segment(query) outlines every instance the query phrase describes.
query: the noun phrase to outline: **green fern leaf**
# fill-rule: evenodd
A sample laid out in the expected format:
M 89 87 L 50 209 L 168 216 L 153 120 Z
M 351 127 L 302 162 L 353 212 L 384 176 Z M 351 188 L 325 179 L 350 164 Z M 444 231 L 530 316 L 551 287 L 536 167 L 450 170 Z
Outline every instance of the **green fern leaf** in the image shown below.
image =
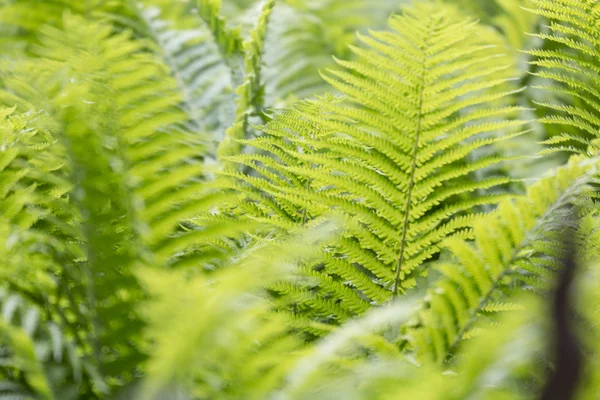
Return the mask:
M 567 99 L 570 103 L 540 102 L 538 104 L 547 110 L 547 115 L 541 118 L 540 122 L 550 125 L 557 125 L 565 130 L 556 138 L 551 138 L 546 144 L 550 145 L 549 151 L 566 151 L 591 155 L 596 153 L 598 149 L 597 139 L 600 120 L 598 113 L 600 106 L 598 101 L 600 81 L 597 63 L 600 34 L 596 21 L 600 12 L 600 7 L 595 1 L 587 0 L 578 1 L 570 0 L 547 1 L 543 0 L 532 0 L 533 7 L 530 11 L 549 20 L 549 33 L 536 33 L 532 35 L 553 45 L 550 49 L 531 50 L 525 51 L 536 58 L 530 63 L 537 67 L 536 76 L 546 81 L 537 87 L 547 92 L 555 93 Z
M 593 204 L 598 195 L 594 187 L 598 181 L 598 161 L 576 158 L 553 175 L 538 182 L 529 188 L 526 196 L 510 201 L 501 202 L 497 210 L 479 221 L 474 228 L 475 243 L 471 244 L 457 239 L 448 239 L 446 244 L 457 263 L 453 264 L 442 263 L 436 267 L 444 276 L 431 290 L 419 314 L 419 322 L 412 322 L 416 327 L 406 329 L 413 347 L 422 360 L 444 361 L 454 352 L 467 333 L 481 316 L 493 312 L 510 310 L 514 307 L 506 303 L 504 291 L 516 287 L 532 287 L 537 290 L 548 289 L 560 266 L 564 248 L 563 237 L 560 232 L 571 223 L 572 216 L 570 208 Z
M 223 138 L 225 128 L 232 124 L 234 110 L 231 75 L 223 60 L 218 48 L 213 41 L 211 34 L 197 15 L 185 15 L 186 10 L 172 12 L 173 4 L 165 4 L 160 7 L 153 5 L 145 6 L 139 2 L 135 10 L 146 27 L 146 35 L 152 39 L 154 51 L 164 60 L 176 82 L 182 98 L 182 108 L 189 117 L 189 123 L 183 127 L 190 131 L 209 133 L 217 141 Z
M 222 174 L 236 179 L 228 186 L 245 193 L 254 208 L 244 207 L 251 219 L 272 220 L 275 226 L 302 225 L 332 210 L 341 215 L 348 227 L 341 240 L 325 252 L 321 265 L 311 267 L 311 276 L 330 290 L 287 287 L 283 292 L 319 310 L 315 315 L 341 321 L 372 304 L 382 304 L 398 293 L 415 285 L 415 279 L 423 270 L 423 263 L 438 254 L 440 241 L 449 235 L 470 236 L 468 229 L 476 218 L 476 214 L 450 219 L 481 205 L 497 203 L 501 196 L 492 195 L 472 196 L 468 193 L 508 183 L 510 178 L 496 177 L 474 180 L 471 173 L 507 159 L 493 155 L 467 163 L 466 158 L 475 150 L 519 134 L 523 121 L 506 119 L 519 111 L 518 107 L 483 107 L 508 95 L 497 88 L 507 82 L 502 67 L 488 63 L 493 54 L 480 31 L 481 27 L 450 9 L 436 10 L 435 6 L 422 5 L 390 20 L 391 32 L 373 32 L 370 37 L 358 36 L 370 48 L 351 48 L 359 56 L 357 61 L 337 61 L 343 69 L 326 71 L 323 78 L 347 97 L 342 99 L 331 96 L 301 102 L 292 110 L 278 113 L 263 129 L 264 136 L 239 142 L 256 151 L 224 158 L 250 169 L 251 173 L 227 171 Z M 347 285 L 355 289 L 354 298 L 327 300 L 331 292 L 343 293 Z M 515 133 L 494 137 L 485 135 L 496 130 L 507 130 Z

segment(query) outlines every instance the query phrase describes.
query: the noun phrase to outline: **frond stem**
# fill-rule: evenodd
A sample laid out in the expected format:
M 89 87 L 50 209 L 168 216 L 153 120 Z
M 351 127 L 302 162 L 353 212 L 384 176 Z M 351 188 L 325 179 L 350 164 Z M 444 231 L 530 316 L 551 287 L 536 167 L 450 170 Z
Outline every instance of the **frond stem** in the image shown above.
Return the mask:
M 417 123 L 415 135 L 409 180 L 406 202 L 406 206 L 404 212 L 404 220 L 402 224 L 402 234 L 394 284 L 393 294 L 394 298 L 398 295 L 402 266 L 404 262 L 404 255 L 408 230 L 410 214 L 410 210 L 412 199 L 412 193 L 415 183 L 415 176 L 417 164 L 417 158 L 419 146 L 419 141 L 422 127 L 423 109 L 423 103 L 424 83 L 426 72 L 426 62 L 428 57 L 423 48 L 423 59 L 421 63 L 421 71 L 418 90 L 418 104 L 417 108 L 418 112 Z M 431 24 L 427 37 L 430 38 L 435 23 Z

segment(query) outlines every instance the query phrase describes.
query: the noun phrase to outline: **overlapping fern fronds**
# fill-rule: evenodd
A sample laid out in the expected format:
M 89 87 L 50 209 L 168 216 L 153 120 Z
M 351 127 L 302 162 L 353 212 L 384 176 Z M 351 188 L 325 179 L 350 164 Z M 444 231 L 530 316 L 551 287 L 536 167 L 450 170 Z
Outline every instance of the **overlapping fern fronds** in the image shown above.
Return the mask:
M 304 268 L 314 282 L 298 286 L 284 285 L 278 291 L 295 299 L 296 307 L 313 309 L 312 314 L 341 321 L 365 310 L 372 304 L 381 304 L 414 285 L 424 262 L 437 254 L 439 241 L 452 234 L 470 238 L 470 227 L 478 215 L 464 213 L 484 204 L 494 204 L 499 196 L 472 193 L 508 183 L 512 179 L 495 175 L 478 181 L 472 173 L 507 159 L 493 154 L 467 162 L 467 157 L 476 150 L 519 134 L 524 122 L 508 119 L 520 111 L 516 106 L 484 106 L 509 95 L 498 88 L 507 82 L 502 56 L 494 52 L 486 41 L 485 29 L 450 10 L 437 11 L 434 5 L 420 5 L 390 20 L 391 32 L 373 32 L 371 36 L 358 36 L 368 47 L 351 47 L 358 57 L 356 62 L 337 60 L 342 69 L 326 71 L 323 78 L 347 97 L 341 99 L 331 96 L 300 102 L 293 110 L 281 112 L 263 128 L 264 136 L 241 143 L 255 149 L 254 153 L 224 158 L 252 169 L 253 173 L 224 172 L 238 180 L 234 188 L 247 194 L 247 201 L 237 206 L 247 215 L 285 230 L 308 223 L 333 209 L 346 221 L 346 230 L 341 240 L 324 250 L 322 263 Z M 485 134 L 502 129 L 507 134 L 494 137 Z
M 531 12 L 549 19 L 549 33 L 534 33 L 533 35 L 552 44 L 544 49 L 526 51 L 536 58 L 531 63 L 538 68 L 535 75 L 546 80 L 539 88 L 557 95 L 558 101 L 552 102 L 539 101 L 539 105 L 547 110 L 547 115 L 539 120 L 549 125 L 557 125 L 562 128 L 562 133 L 552 137 L 545 143 L 549 145 L 548 151 L 564 151 L 588 154 L 595 154 L 598 149 L 597 140 L 599 136 L 600 120 L 600 69 L 598 65 L 600 34 L 598 23 L 600 12 L 600 4 L 592 0 L 559 0 L 555 1 L 533 0 Z
M 242 257 L 229 265 L 210 274 L 186 279 L 184 271 L 163 271 L 143 270 L 140 277 L 150 293 L 149 301 L 143 304 L 143 312 L 149 322 L 146 332 L 150 340 L 148 344 L 155 356 L 148 365 L 148 372 L 141 398 L 156 399 L 167 397 L 175 389 L 181 389 L 185 392 L 194 392 L 198 397 L 263 398 L 281 383 L 285 374 L 304 351 L 298 337 L 289 334 L 289 322 L 284 314 L 273 314 L 273 303 L 264 289 L 270 282 L 293 279 L 293 270 L 298 260 L 313 258 L 315 248 L 335 231 L 335 225 L 326 224 L 317 228 L 299 232 L 285 240 L 269 240 L 245 251 Z M 187 345 L 173 346 L 174 340 L 183 336 L 199 345 L 191 352 Z M 286 354 L 285 361 L 278 358 L 282 354 Z
M 530 50 L 538 78 L 555 80 L 556 104 L 546 104 L 558 114 L 541 121 L 564 126 L 565 132 L 548 143 L 590 156 L 596 154 L 600 98 L 598 90 L 596 3 L 590 0 L 503 0 L 459 3 L 485 11 L 484 26 L 445 1 L 417 2 L 389 20 L 389 29 L 380 32 L 382 16 L 397 6 L 393 1 L 283 0 L 116 1 L 0 0 L 0 32 L 15 38 L 0 43 L 0 108 L 0 142 L 0 399 L 181 398 L 374 398 L 462 399 L 472 397 L 507 399 L 534 397 L 544 366 L 543 314 L 530 298 L 552 286 L 564 248 L 564 232 L 572 233 L 590 266 L 582 279 L 595 279 L 594 260 L 600 254 L 599 159 L 575 156 L 568 165 L 530 187 L 524 197 L 505 195 L 525 183 L 512 180 L 515 150 L 503 147 L 525 131 L 522 88 L 524 74 L 508 44 L 530 48 L 519 31 L 545 17 L 551 23 L 543 49 Z M 577 313 L 587 348 L 596 353 L 597 312 Z M 267 111 L 272 104 L 284 104 L 326 89 L 333 93 L 298 102 L 291 110 Z M 598 397 L 597 361 L 585 371 L 591 378 L 583 396 Z M 598 308 L 597 284 L 576 295 L 585 306 Z M 320 233 L 330 219 L 340 224 L 334 232 Z M 412 294 L 427 293 L 416 306 L 403 295 Z M 252 24 L 234 25 L 249 15 L 258 15 Z M 528 3 L 535 13 L 528 15 L 520 6 Z M 217 166 L 211 165 L 220 139 Z
M 496 211 L 477 222 L 474 229 L 475 244 L 471 244 L 457 239 L 449 239 L 446 244 L 455 262 L 440 262 L 435 267 L 444 275 L 432 288 L 417 319 L 406 325 L 410 345 L 423 360 L 430 358 L 437 361 L 443 361 L 453 355 L 461 341 L 473 334 L 471 330 L 479 319 L 496 312 L 518 309 L 518 305 L 511 303 L 510 292 L 526 289 L 544 290 L 551 288 L 563 257 L 565 231 L 575 233 L 577 212 L 589 217 L 597 208 L 599 175 L 597 159 L 576 158 L 568 165 L 558 170 L 555 175 L 545 178 L 528 189 L 528 194 L 513 201 L 502 202 Z M 590 251 L 588 232 L 578 245 Z
M 160 265 L 182 257 L 188 249 L 202 247 L 202 237 L 217 237 L 219 228 L 201 232 L 181 228 L 180 222 L 209 207 L 215 200 L 202 184 L 205 167 L 198 156 L 203 147 L 200 135 L 182 129 L 187 116 L 182 112 L 176 83 L 156 58 L 144 50 L 143 43 L 133 41 L 128 33 L 114 34 L 110 25 L 87 22 L 78 16 L 65 15 L 63 29 L 45 28 L 34 57 L 15 60 L 2 74 L 6 85 L 1 98 L 18 101 L 19 108 L 54 110 L 44 123 L 66 150 L 57 154 L 57 169 L 66 165 L 65 186 L 49 193 L 55 196 L 68 195 L 71 219 L 81 214 L 81 219 L 68 225 L 74 232 L 72 241 L 82 244 L 78 254 L 61 248 L 57 251 L 65 264 L 55 266 L 61 277 L 59 285 L 69 286 L 74 293 L 62 307 L 77 315 L 83 307 L 91 325 L 82 329 L 78 316 L 62 323 L 78 325 L 83 335 L 80 350 L 100 363 L 102 378 L 118 385 L 129 380 L 143 356 L 133 344 L 140 324 L 133 307 L 140 299 L 141 292 L 132 271 L 138 264 Z M 50 179 L 43 169 L 55 167 L 39 161 L 31 170 L 43 179 Z M 47 195 L 41 200 L 20 196 L 27 206 L 45 203 Z M 244 230 L 244 224 L 228 228 Z M 54 218 L 56 210 L 49 213 Z
M 14 113 L 14 108 L 0 111 L 0 136 L 1 146 L 0 179 L 2 183 L 0 214 L 0 238 L 3 244 L 0 254 L 4 263 L 0 275 L 4 286 L 0 301 L 3 312 L 3 346 L 8 346 L 2 377 L 6 386 L 15 386 L 2 395 L 22 395 L 32 391 L 49 398 L 42 381 L 32 384 L 27 376 L 32 373 L 37 374 L 36 380 L 46 379 L 37 366 L 43 361 L 52 378 L 53 393 L 62 393 L 65 399 L 72 398 L 78 393 L 90 393 L 93 385 L 102 388 L 102 382 L 96 380 L 94 363 L 87 358 L 89 347 L 85 345 L 91 321 L 73 305 L 82 303 L 83 296 L 78 285 L 55 277 L 60 276 L 72 278 L 78 267 L 77 263 L 84 255 L 79 239 L 81 235 L 78 225 L 80 219 L 78 211 L 68 200 L 71 189 L 64 154 L 55 137 L 48 132 L 34 128 L 44 117 L 41 113 L 25 115 Z M 25 373 L 25 378 L 20 384 L 18 377 Z M 29 353 L 35 340 L 35 353 Z M 73 385 L 80 385 L 80 391 Z
M 217 142 L 223 138 L 225 129 L 232 124 L 234 107 L 231 75 L 210 32 L 199 17 L 185 8 L 178 9 L 167 2 L 135 3 L 135 11 L 145 27 L 145 35 L 152 40 L 152 48 L 164 61 L 177 84 L 182 100 L 182 107 L 188 116 L 189 122 L 184 129 L 210 135 Z
M 335 65 L 332 56 L 345 59 L 354 56 L 346 45 L 357 43 L 355 31 L 364 31 L 365 28 L 376 29 L 384 28 L 387 17 L 399 7 L 400 3 L 387 0 L 373 2 L 366 0 L 299 0 L 279 2 L 274 10 L 273 21 L 270 27 L 265 51 L 266 77 L 268 104 L 289 104 L 296 100 L 323 94 L 330 89 L 319 76 L 319 71 Z

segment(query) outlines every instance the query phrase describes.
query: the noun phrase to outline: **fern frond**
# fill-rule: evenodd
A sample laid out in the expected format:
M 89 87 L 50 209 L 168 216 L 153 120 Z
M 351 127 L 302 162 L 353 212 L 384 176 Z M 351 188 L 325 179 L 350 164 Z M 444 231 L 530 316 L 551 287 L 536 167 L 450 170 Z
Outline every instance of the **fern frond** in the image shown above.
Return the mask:
M 75 399 L 81 396 L 94 396 L 94 391 L 101 392 L 106 389 L 98 372 L 88 359 L 82 358 L 76 342 L 68 333 L 61 330 L 62 320 L 53 320 L 57 315 L 56 311 L 44 313 L 44 309 L 31 304 L 23 297 L 0 289 L 0 303 L 2 307 L 2 316 L 0 320 L 4 334 L 0 346 L 2 365 L 0 372 L 3 380 L 0 391 L 0 396 L 23 395 L 29 399 L 32 391 L 37 392 L 42 398 Z M 19 377 L 19 373 L 34 374 L 34 384 L 23 385 Z
M 225 19 L 220 15 L 221 11 L 221 0 L 197 0 L 198 10 L 199 15 L 210 29 L 214 39 L 220 49 L 223 58 L 231 69 L 233 83 L 236 87 L 242 83 L 243 76 L 242 71 L 239 65 L 239 60 L 243 54 L 244 42 L 239 29 L 232 29 L 228 27 Z
M 413 347 L 419 356 L 425 360 L 429 357 L 437 361 L 443 361 L 453 353 L 477 320 L 483 315 L 511 308 L 506 302 L 504 292 L 523 286 L 539 290 L 547 289 L 561 264 L 563 244 L 561 231 L 574 227 L 570 208 L 593 203 L 598 196 L 594 188 L 598 182 L 598 161 L 576 158 L 568 165 L 558 170 L 555 175 L 543 179 L 528 189 L 528 194 L 513 201 L 502 202 L 496 210 L 476 223 L 473 234 L 475 241 L 473 245 L 458 239 L 447 239 L 446 245 L 457 263 L 441 263 L 437 268 L 444 277 L 432 288 L 413 327 L 406 328 Z
M 553 45 L 550 49 L 531 50 L 525 51 L 536 58 L 530 63 L 537 67 L 536 76 L 546 81 L 538 87 L 547 92 L 555 93 L 569 100 L 569 104 L 552 102 L 540 102 L 539 105 L 547 110 L 547 115 L 539 119 L 543 123 L 558 126 L 565 130 L 558 136 L 562 139 L 559 145 L 553 137 L 548 143 L 551 151 L 567 151 L 585 154 L 596 154 L 598 147 L 597 140 L 599 136 L 600 120 L 598 113 L 600 106 L 598 98 L 600 94 L 600 70 L 597 66 L 598 48 L 600 41 L 600 31 L 597 25 L 597 19 L 600 12 L 600 7 L 595 1 L 587 0 L 578 1 L 566 0 L 551 1 L 539 0 L 532 0 L 532 7 L 530 11 L 549 20 L 549 33 L 536 33 L 532 35 Z
M 32 390 L 34 395 L 41 399 L 50 400 L 54 398 L 48 382 L 42 368 L 41 363 L 37 360 L 33 343 L 25 331 L 17 327 L 11 325 L 0 318 L 0 346 L 4 345 L 9 347 L 13 353 L 10 362 L 3 356 L 2 361 L 3 369 L 12 368 L 24 374 L 26 383 Z
M 182 100 L 182 107 L 189 118 L 189 123 L 184 128 L 194 132 L 209 133 L 217 141 L 223 138 L 225 128 L 231 125 L 234 106 L 233 101 L 231 75 L 223 60 L 218 48 L 213 41 L 211 34 L 200 19 L 184 14 L 185 10 L 177 13 L 171 12 L 172 4 L 157 6 L 151 3 L 146 6 L 139 2 L 135 7 L 136 12 L 147 28 L 146 33 L 153 43 L 152 48 L 165 62 L 176 81 Z
M 275 8 L 265 50 L 265 78 L 267 103 L 271 105 L 289 105 L 296 100 L 323 94 L 330 89 L 318 74 L 320 70 L 335 66 L 332 55 L 343 60 L 354 56 L 347 45 L 357 43 L 355 31 L 364 32 L 364 28 L 375 29 L 385 28 L 387 18 L 399 6 L 396 2 L 385 0 L 374 3 L 367 0 L 304 0 L 279 2 Z
M 128 342 L 139 329 L 139 322 L 132 308 L 141 295 L 131 269 L 139 263 L 164 264 L 175 255 L 167 251 L 190 241 L 180 223 L 210 206 L 195 202 L 211 191 L 201 187 L 206 169 L 197 153 L 203 146 L 201 136 L 181 129 L 187 119 L 178 106 L 181 102 L 176 84 L 167 71 L 151 54 L 144 52 L 142 43 L 131 40 L 128 33 L 113 34 L 110 25 L 91 23 L 75 16 L 65 16 L 63 30 L 47 27 L 40 39 L 42 45 L 34 49 L 37 57 L 22 62 L 37 72 L 36 65 L 43 65 L 43 72 L 29 77 L 25 68 L 8 79 L 7 93 L 23 100 L 21 104 L 40 104 L 52 107 L 57 118 L 49 124 L 67 150 L 68 157 L 62 159 L 68 166 L 71 198 L 79 211 L 73 214 L 86 216 L 81 220 L 84 257 L 79 256 L 80 263 L 68 278 L 80 283 L 85 306 L 95 326 L 86 338 L 96 350 L 94 356 L 102 365 L 102 374 L 127 380 L 143 355 Z M 110 343 L 115 354 L 100 354 L 100 343 Z M 65 68 L 74 58 L 79 61 Z
M 298 260 L 312 257 L 312 248 L 331 234 L 332 226 L 323 226 L 318 229 L 301 232 L 283 241 L 277 240 L 263 241 L 259 246 L 246 250 L 243 256 L 226 268 L 220 269 L 209 275 L 198 275 L 188 280 L 181 271 L 144 270 L 140 276 L 152 296 L 144 305 L 143 311 L 149 322 L 146 332 L 149 346 L 153 346 L 155 357 L 149 362 L 148 375 L 140 397 L 156 398 L 172 387 L 178 387 L 189 393 L 196 393 L 203 398 L 227 395 L 232 397 L 265 398 L 272 389 L 278 385 L 297 357 L 303 352 L 297 337 L 285 334 L 288 327 L 288 315 L 272 313 L 272 305 L 264 291 L 264 285 L 277 280 L 293 279 L 292 268 Z M 174 341 L 187 337 L 182 346 L 173 346 Z M 287 360 L 281 363 L 280 354 L 286 354 Z M 180 365 L 188 365 L 186 369 L 180 369 Z M 188 347 L 189 342 L 197 345 Z
M 237 95 L 235 120 L 232 126 L 226 130 L 224 139 L 219 146 L 218 153 L 221 157 L 239 153 L 242 147 L 237 140 L 248 138 L 249 119 L 252 114 L 259 115 L 265 111 L 261 109 L 264 105 L 264 90 L 261 77 L 262 59 L 268 22 L 273 8 L 275 4 L 274 0 L 266 0 L 264 4 L 256 25 L 250 34 L 250 37 L 243 43 L 244 53 L 244 78 L 242 83 L 237 87 L 236 92 Z M 225 168 L 231 167 L 226 164 Z
M 311 289 L 288 287 L 287 294 L 322 310 L 316 314 L 340 320 L 354 314 L 358 303 L 383 304 L 395 294 L 413 286 L 424 262 L 438 254 L 440 240 L 452 235 L 467 236 L 475 216 L 451 219 L 481 205 L 496 203 L 501 196 L 469 194 L 511 182 L 507 177 L 488 177 L 482 180 L 472 179 L 473 172 L 501 162 L 505 158 L 492 155 L 467 163 L 467 157 L 475 150 L 518 134 L 523 122 L 509 119 L 520 108 L 484 106 L 508 94 L 493 91 L 506 82 L 502 68 L 488 64 L 490 50 L 479 34 L 479 26 L 450 10 L 424 4 L 390 20 L 391 32 L 373 32 L 369 37 L 359 36 L 368 48 L 354 48 L 358 61 L 337 61 L 343 69 L 326 71 L 323 78 L 347 97 L 342 99 L 331 96 L 300 102 L 293 110 L 281 112 L 263 128 L 264 135 L 256 139 L 239 141 L 256 151 L 224 158 L 250 169 L 248 174 L 231 171 L 222 174 L 236 179 L 235 189 L 246 194 L 249 201 L 262 211 L 246 209 L 250 217 L 280 219 L 279 227 L 289 223 L 303 225 L 331 210 L 342 216 L 348 227 L 341 240 L 325 252 L 322 266 L 312 268 L 311 276 L 326 285 L 351 286 L 357 293 L 357 299 L 349 304 L 333 295 L 334 302 L 326 301 L 330 292 Z M 502 129 L 516 133 L 488 138 L 487 133 Z M 470 106 L 477 106 L 470 112 L 464 112 Z

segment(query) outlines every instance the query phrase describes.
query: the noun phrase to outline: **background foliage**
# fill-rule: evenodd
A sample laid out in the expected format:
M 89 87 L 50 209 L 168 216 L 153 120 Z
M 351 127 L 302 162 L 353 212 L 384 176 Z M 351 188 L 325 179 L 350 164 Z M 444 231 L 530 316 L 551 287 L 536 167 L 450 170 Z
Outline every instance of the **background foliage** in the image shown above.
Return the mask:
M 0 399 L 392 399 L 538 399 L 547 382 L 565 377 L 563 356 L 585 354 L 572 398 L 588 399 L 600 397 L 600 347 L 598 149 L 600 122 L 600 3 L 594 0 L 405 1 L 401 0 L 0 0 Z M 576 254 L 575 289 L 560 297 L 568 282 L 564 265 Z M 566 329 L 572 348 L 565 352 L 560 329 Z

